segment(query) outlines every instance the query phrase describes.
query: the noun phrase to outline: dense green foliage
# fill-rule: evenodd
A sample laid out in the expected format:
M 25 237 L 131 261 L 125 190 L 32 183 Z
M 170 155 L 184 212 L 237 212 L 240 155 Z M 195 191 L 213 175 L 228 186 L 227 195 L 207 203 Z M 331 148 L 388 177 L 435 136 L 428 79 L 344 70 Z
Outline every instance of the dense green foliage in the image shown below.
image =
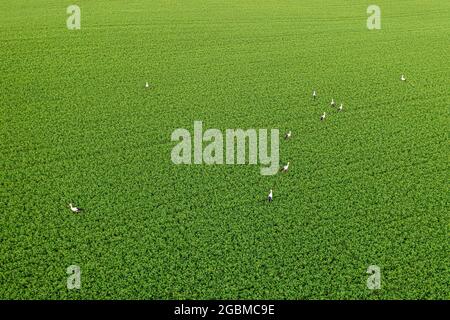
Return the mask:
M 449 297 L 448 140 L 450 2 L 439 0 L 377 1 L 382 13 L 382 30 L 367 31 L 366 25 L 368 1 L 220 0 L 116 0 L 76 1 L 81 8 L 81 31 L 68 31 L 66 7 L 74 2 L 56 0 L 0 1 L 0 85 L 0 299 L 167 299 L 171 298 L 334 299 L 445 299 Z M 289 173 L 261 177 L 258 165 L 175 166 L 170 159 L 172 131 L 177 128 L 192 128 L 194 120 L 202 120 L 206 128 L 279 128 L 281 133 L 292 129 L 293 139 L 281 144 L 281 163 L 292 162 Z M 66 289 L 66 267 L 75 264 L 82 268 L 82 290 Z M 366 287 L 368 265 L 381 266 L 382 290 L 372 291 Z M 345 111 L 339 114 L 328 106 L 331 98 L 344 103 Z M 82 215 L 72 214 L 66 206 L 70 201 L 86 210 Z M 273 186 L 274 203 L 263 201 Z M 310 99 L 313 88 L 319 92 L 317 102 Z M 318 120 L 324 110 L 329 114 L 323 123 Z M 406 83 L 399 81 L 402 72 L 409 78 Z M 145 80 L 153 85 L 149 91 L 144 88 Z

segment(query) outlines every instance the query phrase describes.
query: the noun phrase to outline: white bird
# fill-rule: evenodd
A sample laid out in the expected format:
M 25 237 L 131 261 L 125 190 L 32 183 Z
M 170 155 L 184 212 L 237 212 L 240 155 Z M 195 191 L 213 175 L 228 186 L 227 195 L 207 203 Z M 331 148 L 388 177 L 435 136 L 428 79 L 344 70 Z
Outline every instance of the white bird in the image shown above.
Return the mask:
M 271 188 L 268 196 L 268 201 L 271 202 L 272 202 L 273 198 L 273 192 Z
M 291 135 L 291 131 L 287 132 L 285 135 L 285 139 L 287 139 L 285 140 L 290 139 Z
M 406 78 L 403 73 L 401 76 L 401 81 L 406 81 Z
M 72 203 L 69 203 L 70 210 L 75 213 L 79 213 L 83 210 L 81 208 L 75 207 L 74 207 Z
M 149 88 L 149 83 L 147 82 L 146 81 L 145 88 Z
M 316 90 L 314 90 L 312 95 L 314 99 L 316 98 L 317 94 L 316 95 Z
M 287 172 L 288 171 L 290 162 L 289 162 L 284 166 L 282 167 L 281 171 L 283 172 Z
M 326 114 L 325 112 L 324 112 L 320 119 L 321 121 L 325 120 Z
M 333 108 L 335 106 L 335 102 L 333 98 L 331 102 L 332 103 L 330 103 Z
M 341 103 L 338 109 L 338 111 L 342 111 L 343 109 L 343 104 Z

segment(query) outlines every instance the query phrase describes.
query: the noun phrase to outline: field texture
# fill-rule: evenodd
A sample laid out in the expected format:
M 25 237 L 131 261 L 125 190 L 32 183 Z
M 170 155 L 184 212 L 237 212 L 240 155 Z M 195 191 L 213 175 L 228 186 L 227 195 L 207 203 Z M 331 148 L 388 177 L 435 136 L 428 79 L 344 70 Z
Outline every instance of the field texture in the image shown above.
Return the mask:
M 448 115 L 450 80 L 449 52 L 450 2 L 441 0 L 375 1 L 381 9 L 381 30 L 366 29 L 368 1 L 220 0 L 126 0 L 76 1 L 81 9 L 81 30 L 66 29 L 66 8 L 74 2 L 55 0 L 0 0 L 0 44 L 0 299 L 387 299 L 449 299 Z M 292 140 L 281 141 L 280 160 L 291 164 L 289 173 L 262 177 L 259 165 L 173 165 L 170 155 L 175 143 L 169 139 L 176 127 L 192 130 L 195 119 L 203 121 L 204 128 L 279 128 L 281 133 L 292 130 Z M 81 289 L 68 290 L 66 268 L 71 265 L 81 266 Z M 381 268 L 381 290 L 369 290 L 366 284 L 370 264 Z M 81 215 L 72 214 L 67 206 L 70 201 L 86 210 Z M 330 107 L 331 97 L 345 104 L 341 114 Z M 274 188 L 274 201 L 270 204 L 264 201 L 270 188 Z M 319 97 L 313 102 L 311 92 L 315 88 Z M 147 90 L 143 87 L 147 80 L 153 85 Z M 318 120 L 325 110 L 327 121 Z M 409 80 L 399 81 L 403 72 Z

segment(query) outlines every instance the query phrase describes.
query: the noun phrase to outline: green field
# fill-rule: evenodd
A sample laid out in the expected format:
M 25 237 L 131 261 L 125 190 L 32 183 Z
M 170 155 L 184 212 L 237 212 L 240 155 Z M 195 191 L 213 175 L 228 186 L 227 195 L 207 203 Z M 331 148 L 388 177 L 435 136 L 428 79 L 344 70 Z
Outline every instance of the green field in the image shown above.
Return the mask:
M 68 0 L 0 1 L 0 29 L 0 299 L 448 299 L 450 291 L 448 161 L 448 146 L 450 2 L 441 0 L 366 1 L 266 0 L 120 0 Z M 179 127 L 192 131 L 194 120 L 203 121 L 204 129 L 278 128 L 281 134 L 292 129 L 292 140 L 280 142 L 280 165 L 290 161 L 290 172 L 271 176 L 260 175 L 260 165 L 174 165 L 171 160 L 171 133 Z M 66 8 L 75 2 L 81 9 L 81 30 L 66 29 Z M 367 30 L 367 7 L 373 3 L 381 7 L 381 30 Z M 68 290 L 66 268 L 73 264 L 81 267 L 81 289 Z M 369 290 L 366 284 L 370 264 L 381 268 L 381 290 Z M 342 113 L 330 107 L 331 98 L 345 105 Z M 84 209 L 80 215 L 69 212 L 69 201 Z M 265 201 L 269 189 L 274 188 L 274 202 Z M 319 96 L 315 101 L 310 97 L 314 88 Z M 325 110 L 326 121 L 319 120 Z M 403 73 L 408 81 L 399 81 Z M 152 88 L 143 88 L 147 80 Z

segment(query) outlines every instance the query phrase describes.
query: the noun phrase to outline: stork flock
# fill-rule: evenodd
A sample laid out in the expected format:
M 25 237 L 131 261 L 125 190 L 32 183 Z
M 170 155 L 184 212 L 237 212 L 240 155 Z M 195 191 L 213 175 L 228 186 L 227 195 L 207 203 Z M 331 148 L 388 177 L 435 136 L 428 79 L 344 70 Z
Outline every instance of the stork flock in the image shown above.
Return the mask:
M 79 214 L 84 210 L 80 208 L 75 206 L 71 203 L 69 203 L 69 208 L 73 214 L 74 213 Z M 283 173 L 287 173 L 289 169 L 290 162 L 286 162 L 288 163 L 279 170 Z M 273 202 L 273 189 L 270 189 L 269 193 L 267 198 L 269 202 Z M 285 140 L 289 140 L 292 136 L 292 132 L 288 131 L 285 135 Z M 333 97 L 330 104 L 333 108 L 337 106 Z M 342 112 L 343 110 L 343 103 L 340 103 L 340 105 L 337 110 L 338 112 Z M 402 74 L 400 78 L 401 82 L 406 82 L 406 78 L 404 74 Z M 317 98 L 317 91 L 313 90 L 312 96 L 314 100 Z M 321 121 L 324 121 L 326 117 L 326 112 L 323 112 L 323 113 L 320 118 Z M 150 86 L 149 82 L 145 82 L 145 88 L 149 90 Z
M 270 189 L 267 200 L 270 202 L 274 201 L 273 200 L 273 189 Z M 282 167 L 280 171 L 284 173 L 288 171 L 290 162 L 289 162 L 284 166 Z M 285 139 L 287 140 L 291 138 L 293 132 L 289 131 L 285 134 Z M 343 110 L 343 103 L 340 103 L 339 107 L 337 108 L 337 112 L 342 112 Z M 312 96 L 314 100 L 317 98 L 317 91 L 313 89 Z M 333 97 L 330 104 L 332 108 L 336 107 L 336 103 Z M 402 74 L 400 78 L 401 82 L 406 82 L 406 78 L 404 74 Z M 323 112 L 323 113 L 320 118 L 321 121 L 324 121 L 326 117 L 326 112 Z

